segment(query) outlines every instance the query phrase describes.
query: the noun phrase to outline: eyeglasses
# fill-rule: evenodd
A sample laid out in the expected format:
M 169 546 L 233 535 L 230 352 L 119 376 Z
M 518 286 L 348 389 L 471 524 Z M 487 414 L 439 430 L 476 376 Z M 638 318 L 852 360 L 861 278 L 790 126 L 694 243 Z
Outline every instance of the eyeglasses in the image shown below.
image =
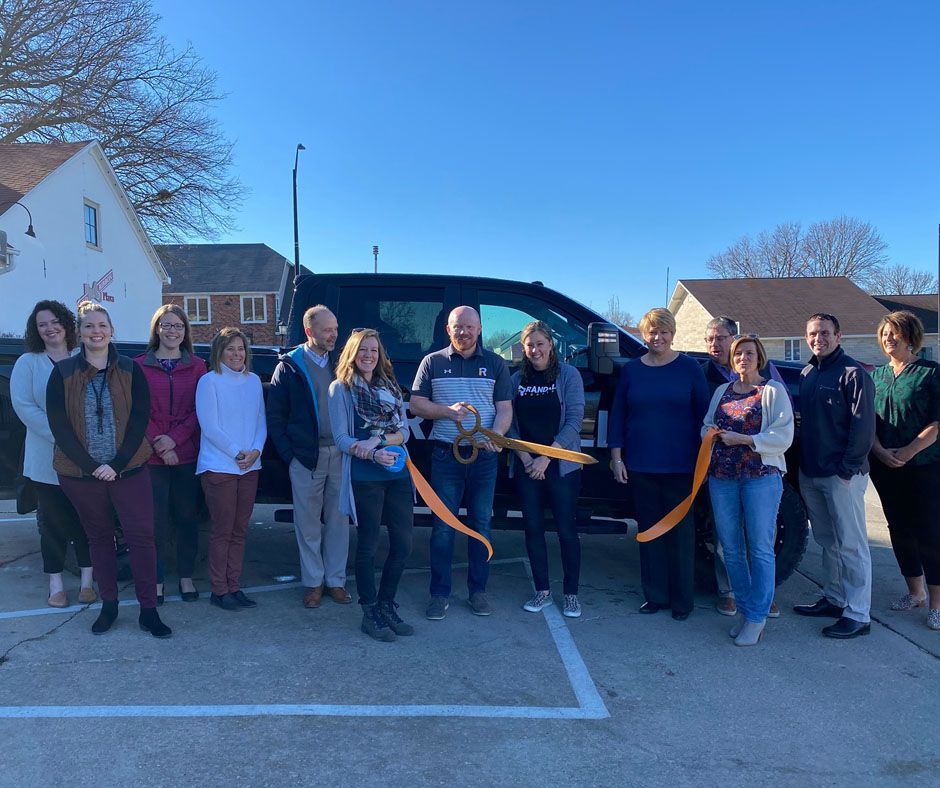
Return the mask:
M 749 339 L 759 339 L 759 335 L 755 333 L 751 333 L 747 334 L 738 334 L 734 336 L 734 340 Z
M 165 331 L 173 331 L 180 332 L 185 330 L 185 325 L 182 323 L 170 323 L 162 322 L 158 324 L 161 329 Z
M 732 338 L 730 334 L 726 335 L 717 335 L 710 337 L 705 336 L 704 340 L 706 344 L 719 341 L 727 340 Z

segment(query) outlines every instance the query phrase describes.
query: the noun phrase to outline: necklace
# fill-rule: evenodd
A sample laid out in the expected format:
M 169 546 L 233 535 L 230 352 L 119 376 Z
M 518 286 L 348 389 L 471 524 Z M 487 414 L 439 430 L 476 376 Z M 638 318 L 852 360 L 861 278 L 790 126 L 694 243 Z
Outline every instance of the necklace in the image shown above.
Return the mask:
M 96 403 L 97 430 L 99 434 L 103 434 L 103 396 L 105 387 L 107 386 L 106 375 L 99 372 L 91 379 L 90 383 L 95 397 Z M 100 388 L 96 385 L 95 380 L 100 377 L 102 382 Z

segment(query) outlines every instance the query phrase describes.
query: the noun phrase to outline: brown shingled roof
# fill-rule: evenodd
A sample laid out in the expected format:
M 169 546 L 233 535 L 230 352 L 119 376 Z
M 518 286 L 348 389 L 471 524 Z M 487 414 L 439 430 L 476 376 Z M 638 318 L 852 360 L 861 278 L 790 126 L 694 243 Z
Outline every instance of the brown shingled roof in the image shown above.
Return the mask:
M 765 337 L 802 336 L 808 316 L 816 312 L 826 312 L 838 317 L 843 334 L 856 335 L 873 334 L 881 317 L 886 313 L 885 307 L 846 277 L 799 277 L 789 278 L 682 279 L 678 282 L 713 316 L 725 315 L 739 322 L 742 333 L 758 333 Z
M 37 185 L 48 175 L 77 153 L 89 145 L 89 141 L 70 143 L 0 143 L 0 212 L 12 203 L 19 200 Z
M 878 295 L 873 297 L 887 309 L 893 311 L 907 310 L 913 312 L 923 322 L 925 333 L 938 333 L 938 294 L 884 295 Z

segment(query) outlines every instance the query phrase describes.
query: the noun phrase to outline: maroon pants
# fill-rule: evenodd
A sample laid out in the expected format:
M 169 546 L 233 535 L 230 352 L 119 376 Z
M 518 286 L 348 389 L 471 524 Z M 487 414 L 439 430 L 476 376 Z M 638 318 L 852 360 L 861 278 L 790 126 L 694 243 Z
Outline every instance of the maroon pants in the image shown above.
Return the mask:
M 211 521 L 208 557 L 209 572 L 212 593 L 219 596 L 239 590 L 248 527 L 256 496 L 259 472 L 252 471 L 242 475 L 206 471 L 200 476 Z
M 151 484 L 148 470 L 146 466 L 129 476 L 110 482 L 89 478 L 80 479 L 59 475 L 60 487 L 76 509 L 88 539 L 92 565 L 102 600 L 113 601 L 118 599 L 117 568 L 114 535 L 117 514 L 128 547 L 137 598 L 142 608 L 156 608 L 156 557 Z

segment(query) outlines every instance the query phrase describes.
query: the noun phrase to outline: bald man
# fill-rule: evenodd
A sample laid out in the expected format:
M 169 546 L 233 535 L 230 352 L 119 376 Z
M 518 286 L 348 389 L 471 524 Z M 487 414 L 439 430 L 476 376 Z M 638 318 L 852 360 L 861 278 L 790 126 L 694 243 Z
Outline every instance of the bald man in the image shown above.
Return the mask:
M 503 359 L 480 344 L 481 322 L 476 309 L 460 305 L 449 314 L 446 328 L 450 341 L 448 347 L 427 355 L 421 362 L 412 387 L 410 410 L 413 415 L 433 420 L 431 485 L 448 509 L 456 515 L 463 501 L 467 509 L 467 526 L 489 538 L 499 448 L 486 439 L 477 443 L 481 450 L 475 462 L 465 465 L 457 462 L 452 453 L 452 442 L 458 435 L 457 426 L 468 413 L 467 404 L 473 405 L 480 413 L 482 426 L 501 434 L 508 432 L 512 419 L 512 392 L 510 376 Z M 455 531 L 435 516 L 430 544 L 431 584 L 427 616 L 428 620 L 443 620 L 452 588 L 452 566 Z M 486 616 L 493 612 L 486 594 L 488 567 L 485 547 L 476 539 L 468 539 L 468 591 L 471 610 L 475 615 Z M 463 457 L 468 457 L 471 450 L 466 443 L 459 448 Z

